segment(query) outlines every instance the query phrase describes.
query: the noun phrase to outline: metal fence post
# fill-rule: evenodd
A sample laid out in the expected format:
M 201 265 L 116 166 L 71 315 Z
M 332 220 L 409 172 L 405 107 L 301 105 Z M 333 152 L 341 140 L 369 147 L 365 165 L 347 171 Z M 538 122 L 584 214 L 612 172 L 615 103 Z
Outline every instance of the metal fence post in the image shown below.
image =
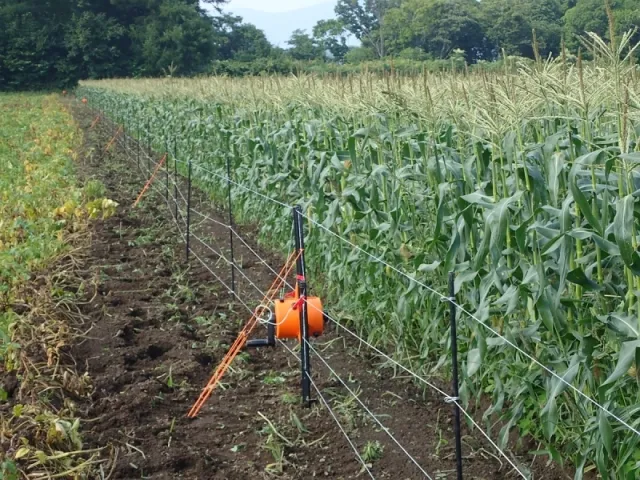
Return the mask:
M 188 164 L 188 172 L 187 181 L 188 185 L 187 196 L 187 208 L 186 215 L 187 219 L 186 230 L 186 262 L 189 263 L 190 245 L 190 231 L 191 209 L 192 185 L 192 163 L 189 157 Z
M 302 211 L 300 206 L 296 206 L 293 213 L 294 217 L 295 247 L 299 255 L 297 261 L 297 284 L 301 301 L 300 316 L 301 348 L 301 379 L 302 399 L 305 406 L 311 407 L 311 370 L 310 365 L 309 336 L 308 315 L 307 294 L 306 269 L 304 251 L 304 235 Z
M 235 269 L 234 246 L 234 229 L 233 208 L 232 197 L 231 174 L 231 167 L 229 154 L 226 157 L 227 182 L 229 217 L 229 225 L 230 227 L 229 232 L 231 267 L 231 287 L 233 292 L 236 293 L 235 278 Z
M 141 139 L 140 118 L 138 115 L 137 120 L 137 137 L 136 141 L 137 147 L 136 152 L 137 150 L 137 162 L 138 168 L 140 167 L 140 163 L 141 147 L 140 143 Z
M 177 137 L 174 137 L 174 191 L 175 211 L 175 215 L 176 221 L 177 223 L 179 218 L 178 215 L 178 183 L 177 160 L 178 162 L 177 155 Z
M 458 362 L 456 316 L 457 312 L 455 298 L 455 273 L 450 271 L 448 280 L 449 292 L 450 314 L 451 338 L 452 364 L 452 388 L 453 394 L 452 401 L 454 413 L 454 428 L 456 456 L 457 480 L 463 480 L 462 459 L 461 434 L 459 398 L 459 385 Z

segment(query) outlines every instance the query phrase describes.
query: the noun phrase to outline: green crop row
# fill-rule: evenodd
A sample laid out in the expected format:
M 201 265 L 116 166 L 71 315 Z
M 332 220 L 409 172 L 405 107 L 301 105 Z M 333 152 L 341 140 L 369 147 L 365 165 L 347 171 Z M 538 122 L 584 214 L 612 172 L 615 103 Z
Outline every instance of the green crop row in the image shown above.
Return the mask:
M 640 173 L 640 88 L 627 41 L 613 48 L 596 37 L 590 39 L 596 61 L 587 68 L 558 61 L 540 62 L 517 73 L 419 77 L 414 79 L 362 75 L 349 83 L 337 78 L 320 80 L 314 77 L 87 82 L 77 93 L 156 149 L 193 161 L 196 181 L 218 201 L 224 199 L 226 162 L 231 162 L 234 182 L 290 205 L 300 203 L 311 219 L 446 296 L 448 271 L 455 271 L 457 299 L 476 319 L 461 314 L 459 338 L 462 372 L 461 397 L 465 406 L 480 406 L 481 396 L 492 400 L 483 417 L 488 433 L 504 448 L 512 428 L 543 443 L 541 451 L 559 462 L 570 460 L 577 469 L 576 480 L 593 469 L 603 478 L 632 480 L 640 474 L 640 438 L 492 333 L 487 326 L 528 353 L 636 429 L 640 429 L 640 263 L 638 244 Z M 320 282 L 333 312 L 370 340 L 421 374 L 447 376 L 451 363 L 446 304 L 440 297 L 366 256 L 317 226 L 310 225 L 306 249 L 315 282 Z M 285 250 L 290 238 L 291 216 L 285 208 L 236 185 L 233 190 L 235 213 L 244 221 L 257 223 L 265 240 Z

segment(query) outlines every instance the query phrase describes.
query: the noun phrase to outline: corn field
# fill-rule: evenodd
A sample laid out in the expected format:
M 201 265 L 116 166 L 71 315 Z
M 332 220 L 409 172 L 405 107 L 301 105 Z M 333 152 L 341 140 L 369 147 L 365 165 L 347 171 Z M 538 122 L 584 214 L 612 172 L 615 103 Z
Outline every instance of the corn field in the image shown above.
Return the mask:
M 636 479 L 640 473 L 640 438 L 490 332 L 488 326 L 538 360 L 636 429 L 640 428 L 640 270 L 638 227 L 640 223 L 640 77 L 627 36 L 613 46 L 592 35 L 586 38 L 592 60 L 558 58 L 498 74 L 374 75 L 322 78 L 315 76 L 86 81 L 77 92 L 155 150 L 193 162 L 195 182 L 212 194 L 213 201 L 223 201 L 226 194 L 226 162 L 231 162 L 233 182 L 288 204 L 300 204 L 311 219 L 445 295 L 448 271 L 455 271 L 457 300 L 477 318 L 460 315 L 459 344 L 462 357 L 461 399 L 466 406 L 491 404 L 483 413 L 484 426 L 502 448 L 513 431 L 535 438 L 543 455 L 576 466 L 576 480 L 593 471 L 606 479 Z M 451 364 L 446 301 L 362 254 L 311 223 L 306 251 L 315 286 L 320 284 L 331 309 L 368 339 L 417 372 L 447 378 Z M 264 242 L 284 251 L 290 238 L 290 216 L 285 208 L 237 185 L 233 187 L 234 213 L 243 221 L 258 224 Z

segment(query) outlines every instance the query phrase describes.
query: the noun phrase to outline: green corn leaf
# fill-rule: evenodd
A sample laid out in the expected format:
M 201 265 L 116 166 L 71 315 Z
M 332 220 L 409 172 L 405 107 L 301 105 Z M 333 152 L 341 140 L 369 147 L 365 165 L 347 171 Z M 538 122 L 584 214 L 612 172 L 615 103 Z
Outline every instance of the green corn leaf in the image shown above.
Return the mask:
M 602 446 L 598 446 L 596 453 L 596 460 L 595 460 L 598 471 L 602 480 L 609 480 L 609 474 L 607 466 L 608 463 L 606 458 L 604 449 Z
M 631 338 L 640 338 L 640 331 L 637 326 L 637 318 L 630 316 L 625 316 L 615 313 L 607 315 L 599 315 L 597 318 L 618 334 L 624 337 Z
M 599 414 L 599 430 L 601 439 L 605 448 L 610 457 L 613 453 L 613 447 L 612 443 L 613 431 L 606 413 L 600 410 Z
M 528 252 L 527 241 L 527 236 L 530 225 L 535 221 L 535 215 L 540 212 L 536 212 L 536 214 L 531 215 L 523 222 L 516 228 L 515 233 L 516 243 L 520 252 Z
M 454 290 L 455 294 L 459 293 L 460 289 L 464 283 L 470 282 L 478 276 L 478 271 L 467 271 L 456 276 L 454 284 Z
M 567 280 L 573 283 L 581 286 L 586 289 L 591 290 L 602 290 L 603 287 L 587 277 L 587 276 L 583 269 L 580 267 L 570 271 L 567 275 Z
M 563 233 L 553 238 L 546 243 L 543 247 L 541 251 L 541 255 L 548 255 L 554 252 L 562 246 L 565 234 Z
M 491 225 L 487 222 L 485 225 L 484 234 L 480 245 L 473 260 L 473 267 L 476 271 L 483 267 L 485 259 L 489 252 L 492 234 L 492 230 Z
M 605 239 L 599 235 L 594 232 L 579 228 L 578 229 L 574 229 L 568 232 L 567 235 L 573 238 L 582 240 L 591 239 L 600 247 L 603 251 L 612 256 L 616 256 L 620 255 L 620 250 L 616 244 Z
M 578 174 L 583 171 L 583 166 L 599 161 L 597 160 L 604 152 L 604 150 L 600 150 L 586 155 L 577 159 L 574 164 L 569 174 L 569 183 L 572 194 L 575 201 L 578 205 L 582 214 L 583 214 L 589 223 L 598 233 L 603 234 L 603 230 L 600 222 L 593 213 L 591 205 L 578 184 Z
M 633 153 L 629 153 L 620 155 L 620 158 L 628 162 L 636 164 L 640 164 L 640 152 L 631 152 Z
M 620 254 L 626 266 L 632 270 L 636 275 L 640 275 L 640 257 L 633 247 L 632 240 L 634 220 L 634 198 L 631 194 L 626 196 L 617 202 L 616 214 L 614 220 L 614 235 L 618 246 L 620 250 Z
M 438 186 L 438 203 L 436 217 L 436 222 L 433 237 L 434 244 L 439 238 L 442 231 L 445 209 L 446 202 L 445 204 L 446 191 L 450 185 L 443 183 Z
M 553 309 L 551 303 L 546 295 L 540 295 L 538 299 L 536 304 L 537 310 L 544 325 L 549 332 L 554 332 L 554 322 Z
M 460 198 L 466 202 L 473 205 L 478 205 L 485 208 L 489 209 L 493 209 L 496 205 L 491 197 L 485 195 L 479 192 L 473 192 L 473 193 L 461 196 Z
M 543 428 L 544 434 L 547 439 L 551 439 L 555 433 L 557 427 L 558 419 L 557 403 L 555 397 L 550 400 L 545 408 L 542 413 L 544 418 L 543 424 Z
M 481 365 L 481 359 L 480 350 L 477 348 L 469 350 L 467 357 L 467 376 L 472 377 L 479 369 Z
M 572 383 L 579 370 L 580 363 L 576 361 L 577 357 L 575 355 L 572 359 L 573 365 L 568 368 L 564 374 L 560 376 L 564 381 L 562 381 L 556 377 L 551 378 L 552 389 L 551 387 L 550 399 L 554 399 L 568 388 L 568 384 Z
M 449 249 L 445 257 L 444 267 L 444 271 L 448 272 L 453 270 L 457 253 L 460 246 L 460 235 L 457 228 L 454 227 L 453 236 Z
M 432 272 L 437 270 L 441 263 L 440 261 L 436 261 L 431 264 L 421 264 L 417 269 L 421 272 Z
M 504 245 L 505 241 L 507 227 L 509 219 L 509 206 L 521 196 L 522 192 L 520 192 L 512 196 L 501 200 L 497 203 L 495 208 L 488 216 L 486 221 L 492 228 L 490 250 L 494 265 L 497 265 L 502 256 L 502 252 L 506 245 Z
M 556 152 L 551 157 L 547 164 L 548 170 L 548 188 L 550 193 L 552 204 L 557 207 L 559 203 L 560 195 L 561 178 L 564 170 L 565 158 L 565 154 L 562 152 Z
M 634 361 L 636 354 L 636 349 L 640 348 L 640 339 L 623 343 L 618 356 L 617 364 L 615 369 L 603 384 L 603 386 L 609 385 L 617 380 L 625 374 L 626 374 Z

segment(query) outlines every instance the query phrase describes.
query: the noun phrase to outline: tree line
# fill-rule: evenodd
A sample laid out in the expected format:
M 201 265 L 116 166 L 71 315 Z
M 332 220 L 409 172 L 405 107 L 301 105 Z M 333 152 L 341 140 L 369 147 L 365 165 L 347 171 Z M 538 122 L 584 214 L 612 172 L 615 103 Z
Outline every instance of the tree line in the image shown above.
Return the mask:
M 614 31 L 619 35 L 640 25 L 640 0 L 338 0 L 336 7 L 337 20 L 319 22 L 311 33 L 296 31 L 290 41 L 293 55 L 303 59 L 313 59 L 330 53 L 331 58 L 355 62 L 391 56 L 416 60 L 439 59 L 449 58 L 452 54 L 463 55 L 469 63 L 494 60 L 504 55 L 534 58 L 534 41 L 541 56 L 559 55 L 563 45 L 575 55 L 580 46 L 579 36 L 590 30 L 608 40 L 609 34 L 609 12 L 615 19 Z M 345 46 L 347 35 L 354 35 L 362 44 L 361 48 L 349 49 Z M 636 35 L 636 41 L 640 41 L 640 36 Z
M 0 0 L 0 90 L 62 87 L 75 84 L 78 79 L 113 77 L 154 76 L 175 73 L 189 75 L 208 72 L 213 59 L 241 58 L 241 50 L 248 60 L 269 54 L 270 46 L 263 32 L 251 25 L 243 24 L 241 18 L 226 14 L 208 16 L 197 0 Z M 202 0 L 218 9 L 226 0 Z
M 227 0 L 202 0 L 214 7 L 214 14 L 208 15 L 197 0 L 1 0 L 0 10 L 0 90 L 57 87 L 72 85 L 81 78 L 187 75 L 229 70 L 228 64 L 240 65 L 237 72 L 284 71 L 295 61 L 349 64 L 390 57 L 418 61 L 464 58 L 468 63 L 494 60 L 503 55 L 534 58 L 534 44 L 540 56 L 559 55 L 563 45 L 575 54 L 579 46 L 579 35 L 591 30 L 608 39 L 610 29 L 608 13 L 616 19 L 613 28 L 616 35 L 640 25 L 640 0 L 338 0 L 335 8 L 336 18 L 320 20 L 310 32 L 294 30 L 286 49 L 272 46 L 260 29 L 220 10 Z M 359 39 L 360 47 L 350 47 L 349 37 Z

